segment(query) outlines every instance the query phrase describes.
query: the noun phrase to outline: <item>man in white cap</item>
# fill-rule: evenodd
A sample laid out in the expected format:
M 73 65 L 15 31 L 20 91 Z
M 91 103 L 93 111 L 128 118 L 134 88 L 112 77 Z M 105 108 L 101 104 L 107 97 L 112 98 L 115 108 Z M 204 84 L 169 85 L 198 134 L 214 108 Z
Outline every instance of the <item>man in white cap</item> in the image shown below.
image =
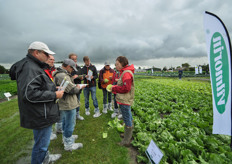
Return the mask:
M 23 59 L 15 63 L 10 69 L 10 74 L 11 80 L 16 80 L 17 82 L 18 103 L 20 115 L 20 123 L 23 128 L 33 129 L 34 139 L 35 142 L 33 148 L 31 158 L 31 164 L 43 164 L 55 161 L 61 157 L 61 154 L 55 154 L 53 155 L 49 154 L 48 147 L 50 143 L 50 137 L 53 124 L 59 120 L 59 109 L 56 100 L 62 98 L 64 91 L 56 91 L 56 86 L 49 77 L 44 71 L 44 68 L 48 65 L 45 63 L 47 60 L 49 55 L 54 55 L 55 53 L 49 49 L 45 43 L 36 41 L 30 44 L 27 56 Z

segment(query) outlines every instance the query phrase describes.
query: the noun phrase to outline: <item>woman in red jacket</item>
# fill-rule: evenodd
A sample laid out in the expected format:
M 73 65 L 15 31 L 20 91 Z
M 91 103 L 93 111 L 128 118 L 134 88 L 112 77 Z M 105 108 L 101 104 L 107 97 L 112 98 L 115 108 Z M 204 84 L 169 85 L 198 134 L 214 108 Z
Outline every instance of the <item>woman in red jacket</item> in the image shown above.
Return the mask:
M 133 127 L 132 122 L 133 120 L 131 112 L 131 107 L 133 103 L 134 99 L 134 69 L 134 65 L 128 65 L 128 60 L 127 58 L 123 56 L 119 56 L 116 60 L 116 69 L 120 71 L 120 75 L 117 85 L 113 85 L 111 89 L 110 87 L 109 90 L 112 90 L 113 93 L 116 94 L 116 100 L 120 107 L 125 125 L 126 125 L 125 128 L 124 137 L 120 144 L 120 145 L 125 146 L 129 146 L 132 135 Z

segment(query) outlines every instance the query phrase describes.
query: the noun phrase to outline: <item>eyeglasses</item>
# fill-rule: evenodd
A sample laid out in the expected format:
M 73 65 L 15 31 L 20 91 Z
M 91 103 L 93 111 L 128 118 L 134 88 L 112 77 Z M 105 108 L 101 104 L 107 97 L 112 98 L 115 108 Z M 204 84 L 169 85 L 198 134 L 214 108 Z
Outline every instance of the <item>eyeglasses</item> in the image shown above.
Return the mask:
M 49 57 L 49 54 L 43 51 L 37 51 L 44 54 L 48 57 Z

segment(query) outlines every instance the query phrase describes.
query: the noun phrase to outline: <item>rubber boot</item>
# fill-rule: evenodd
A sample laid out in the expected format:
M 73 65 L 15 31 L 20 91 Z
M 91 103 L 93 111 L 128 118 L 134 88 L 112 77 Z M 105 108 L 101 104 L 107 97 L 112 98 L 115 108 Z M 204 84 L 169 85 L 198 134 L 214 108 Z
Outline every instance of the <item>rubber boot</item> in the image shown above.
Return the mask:
M 111 111 L 113 111 L 112 107 L 112 103 L 108 103 L 108 109 Z
M 92 116 L 95 118 L 101 116 L 101 114 L 99 108 L 98 107 L 94 109 L 95 114 Z
M 125 127 L 124 130 L 125 128 L 124 137 L 123 139 L 120 143 L 121 146 L 126 146 L 126 147 L 130 146 L 130 144 L 132 136 L 133 131 L 133 127 Z
M 46 155 L 42 163 L 43 164 L 49 164 L 49 163 L 57 161 L 60 157 L 61 158 L 62 155 L 60 154 L 50 154 L 48 150 L 46 154 Z
M 63 133 L 62 126 L 62 122 L 60 123 L 55 123 L 55 129 L 56 133 Z
M 118 118 L 118 119 L 122 119 L 122 115 L 121 110 L 119 107 Z
M 123 138 L 124 137 L 124 133 L 120 133 L 120 137 Z M 132 128 L 134 128 L 134 121 L 132 119 Z
M 115 118 L 118 114 L 119 113 L 115 112 L 111 114 L 111 118 Z
M 74 143 L 74 139 L 72 136 L 68 138 L 64 137 L 64 150 L 69 151 L 76 150 L 83 147 L 83 144 L 81 143 Z
M 90 108 L 85 108 L 85 113 L 87 116 L 90 115 Z
M 51 133 L 50 140 L 54 140 L 57 139 L 57 136 L 54 132 L 53 134 L 53 130 Z
M 107 104 L 103 104 L 103 111 L 102 112 L 106 114 L 107 112 Z
M 74 141 L 75 143 L 75 141 L 78 137 L 78 135 L 72 135 L 71 137 L 72 137 Z M 66 137 L 62 136 L 62 144 L 64 144 L 64 138 Z
M 76 113 L 76 119 L 80 120 L 84 120 L 85 119 L 81 116 L 79 111 L 77 112 Z

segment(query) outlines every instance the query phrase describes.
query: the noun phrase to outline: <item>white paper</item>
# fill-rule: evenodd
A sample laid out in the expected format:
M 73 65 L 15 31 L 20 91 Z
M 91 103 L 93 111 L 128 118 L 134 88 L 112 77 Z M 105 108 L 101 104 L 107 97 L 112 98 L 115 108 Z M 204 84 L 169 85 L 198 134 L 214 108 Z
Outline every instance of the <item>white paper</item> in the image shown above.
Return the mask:
M 156 144 L 155 144 L 153 140 L 152 139 L 146 151 L 145 152 L 148 158 L 152 164 L 154 163 L 158 164 L 162 158 L 163 156 L 163 154 Z
M 93 74 L 93 73 L 90 69 L 88 72 L 88 76 L 87 80 L 91 81 L 91 77 Z
M 64 91 L 67 86 L 68 86 L 69 82 L 70 81 L 66 81 L 66 78 L 64 78 L 59 88 L 58 87 L 58 91 Z M 56 104 L 59 100 L 58 98 L 56 101 Z
M 58 87 L 58 91 L 60 91 L 62 89 L 63 85 L 66 80 L 66 76 L 62 81 L 59 88 Z
M 65 81 L 64 85 L 62 86 L 61 87 L 61 91 L 64 91 L 67 86 L 68 86 L 69 82 L 70 81 Z
M 80 86 L 80 90 L 81 89 L 89 84 L 77 84 Z

